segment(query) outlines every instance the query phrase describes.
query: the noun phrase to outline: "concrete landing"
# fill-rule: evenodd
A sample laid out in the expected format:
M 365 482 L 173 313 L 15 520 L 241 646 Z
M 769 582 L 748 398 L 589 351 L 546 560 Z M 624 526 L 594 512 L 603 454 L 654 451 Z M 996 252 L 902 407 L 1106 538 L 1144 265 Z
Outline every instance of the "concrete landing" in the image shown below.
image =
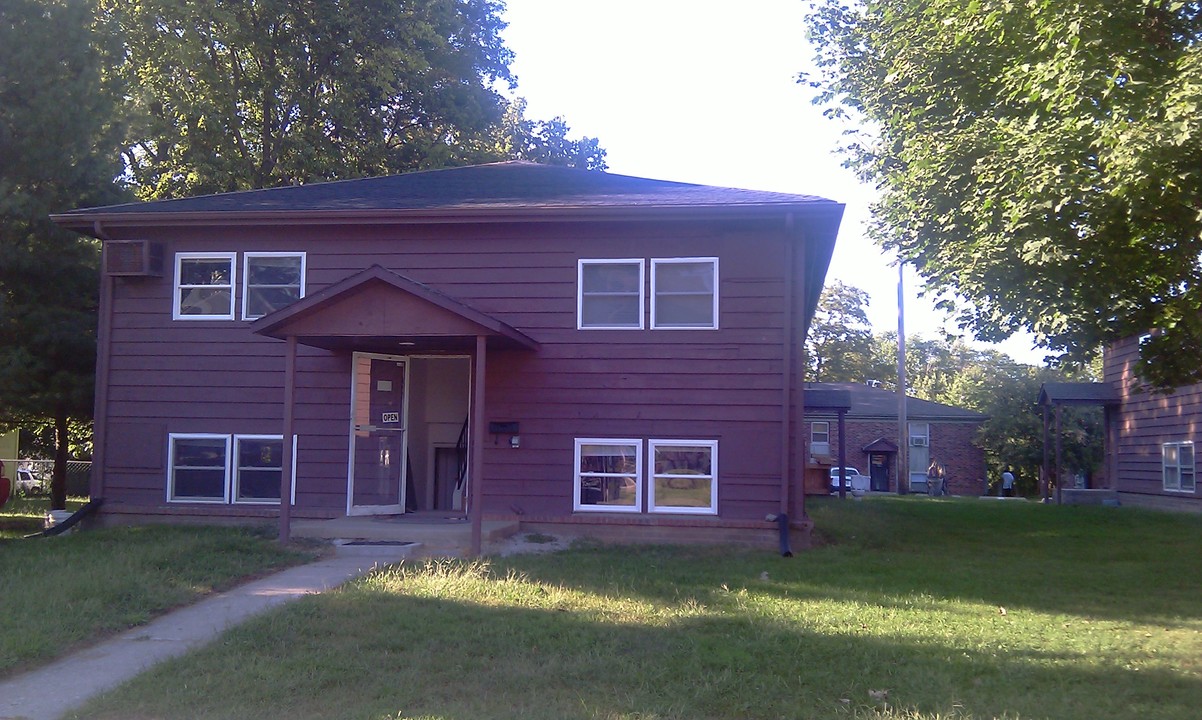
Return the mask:
M 411 557 L 429 557 L 444 556 L 461 557 L 470 553 L 471 525 L 466 519 L 442 514 L 425 514 L 411 513 L 395 516 L 342 517 L 328 520 L 294 520 L 291 527 L 293 536 L 345 541 L 384 541 L 416 543 L 419 547 L 412 548 Z M 482 541 L 486 553 L 490 544 L 499 542 L 519 532 L 519 523 L 515 521 L 483 521 L 482 526 Z

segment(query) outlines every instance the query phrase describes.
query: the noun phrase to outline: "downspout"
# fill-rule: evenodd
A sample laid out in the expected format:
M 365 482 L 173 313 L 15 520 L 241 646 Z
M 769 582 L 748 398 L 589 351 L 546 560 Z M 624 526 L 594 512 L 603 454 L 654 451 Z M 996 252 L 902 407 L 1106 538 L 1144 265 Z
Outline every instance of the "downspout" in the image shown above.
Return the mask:
M 98 313 L 96 371 L 94 394 L 93 452 L 89 488 L 91 499 L 103 498 L 105 485 L 105 466 L 107 426 L 107 407 L 109 383 L 113 300 L 115 279 L 104 272 L 106 255 L 110 251 L 105 241 L 110 239 L 104 231 L 99 220 L 93 223 L 93 236 L 101 241 L 99 304 Z

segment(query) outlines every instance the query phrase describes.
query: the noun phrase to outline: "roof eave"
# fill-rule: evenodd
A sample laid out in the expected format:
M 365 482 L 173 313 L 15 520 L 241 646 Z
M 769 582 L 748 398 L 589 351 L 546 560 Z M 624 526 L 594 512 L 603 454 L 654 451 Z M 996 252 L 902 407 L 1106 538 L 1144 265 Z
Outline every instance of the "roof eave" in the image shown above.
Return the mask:
M 242 225 L 246 226 L 346 224 L 375 225 L 405 225 L 507 223 L 539 223 L 565 221 L 654 220 L 664 221 L 694 219 L 701 215 L 712 218 L 749 219 L 772 218 L 791 213 L 807 218 L 841 217 L 845 206 L 832 200 L 801 203 L 658 205 L 605 207 L 591 206 L 532 206 L 517 208 L 440 208 L 412 210 L 365 209 L 355 210 L 331 210 L 160 212 L 90 212 L 86 210 L 50 215 L 52 221 L 65 228 L 92 235 L 98 226 L 137 227 Z

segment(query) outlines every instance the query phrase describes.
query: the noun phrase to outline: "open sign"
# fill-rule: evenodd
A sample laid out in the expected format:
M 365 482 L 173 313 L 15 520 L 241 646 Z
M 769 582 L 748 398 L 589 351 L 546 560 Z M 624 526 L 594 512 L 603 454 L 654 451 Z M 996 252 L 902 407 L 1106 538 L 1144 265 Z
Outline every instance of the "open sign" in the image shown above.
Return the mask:
M 395 423 L 399 423 L 400 421 L 399 412 L 386 412 L 382 414 L 382 424 Z

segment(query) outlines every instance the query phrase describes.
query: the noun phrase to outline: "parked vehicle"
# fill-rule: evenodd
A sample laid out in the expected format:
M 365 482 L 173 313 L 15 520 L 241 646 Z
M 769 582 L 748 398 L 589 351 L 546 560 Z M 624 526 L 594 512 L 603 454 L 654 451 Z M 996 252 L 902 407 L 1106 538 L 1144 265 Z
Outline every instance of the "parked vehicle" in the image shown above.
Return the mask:
M 856 468 L 848 466 L 843 468 L 835 467 L 830 468 L 830 488 L 832 494 L 840 492 L 840 476 L 842 476 L 843 487 L 848 492 L 866 492 L 870 490 L 870 477 L 862 474 Z
M 35 476 L 31 469 L 27 468 L 20 468 L 17 470 L 16 485 L 17 492 L 27 495 L 39 495 L 46 492 L 45 486 L 41 480 Z

